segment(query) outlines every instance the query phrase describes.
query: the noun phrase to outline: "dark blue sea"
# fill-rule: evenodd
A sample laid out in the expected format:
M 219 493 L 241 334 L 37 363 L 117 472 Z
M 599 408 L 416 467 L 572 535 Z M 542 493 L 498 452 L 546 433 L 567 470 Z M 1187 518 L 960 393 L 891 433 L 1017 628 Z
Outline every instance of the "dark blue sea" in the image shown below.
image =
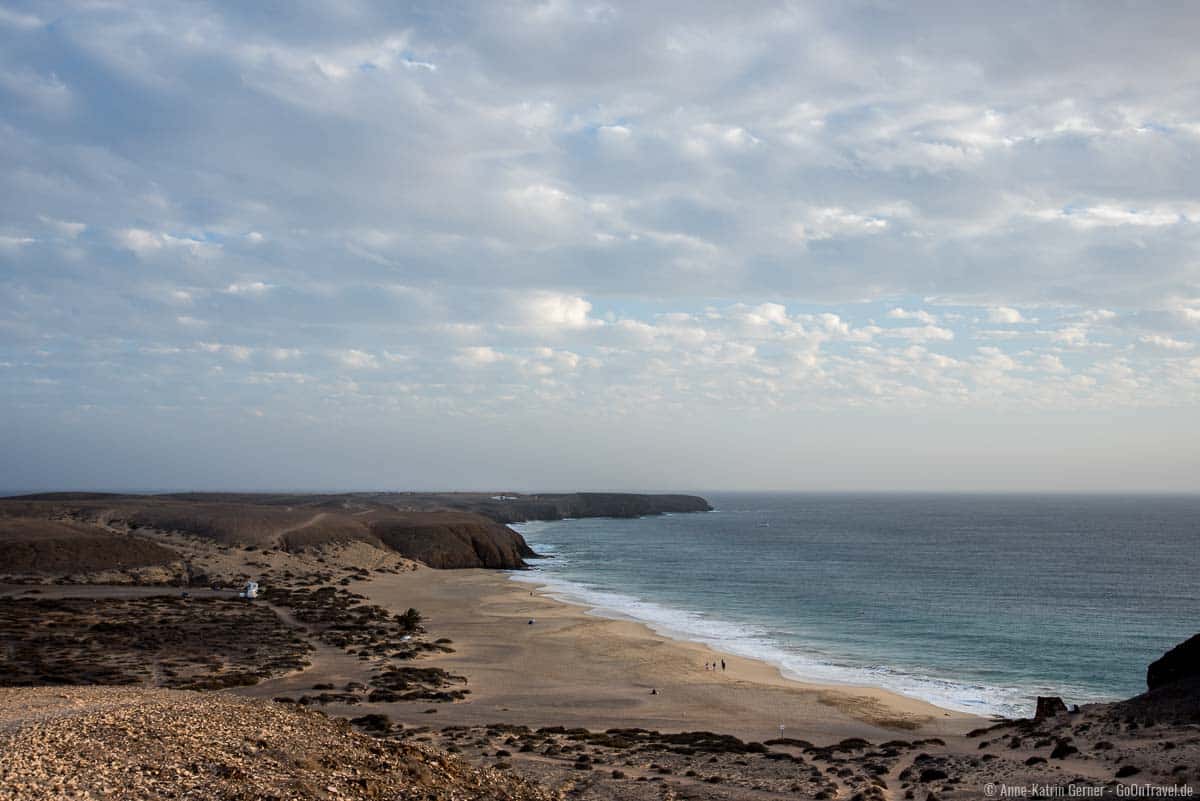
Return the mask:
M 534 561 L 537 570 L 513 576 L 546 587 L 551 595 L 590 606 L 596 614 L 640 621 L 666 635 L 702 642 L 735 654 L 767 660 L 795 679 L 885 687 L 950 708 L 984 714 L 1029 715 L 1036 695 L 1062 695 L 1069 704 L 1123 698 L 1143 691 L 1146 664 L 1200 628 L 1200 496 L 706 494 L 716 511 L 625 520 L 602 518 L 530 523 L 517 526 L 535 549 L 553 558 Z

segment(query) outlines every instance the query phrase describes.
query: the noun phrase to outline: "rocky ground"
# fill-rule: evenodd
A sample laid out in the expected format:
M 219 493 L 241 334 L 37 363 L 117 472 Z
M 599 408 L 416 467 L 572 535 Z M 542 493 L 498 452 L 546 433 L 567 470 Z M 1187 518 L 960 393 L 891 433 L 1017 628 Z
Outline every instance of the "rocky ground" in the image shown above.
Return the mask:
M 101 687 L 0 689 L 0 799 L 7 801 L 45 801 L 49 799 L 196 799 L 230 801 L 345 799 L 421 799 L 431 801 L 481 799 L 541 801 L 552 794 L 505 771 L 478 767 L 419 745 L 383 741 L 352 731 L 346 722 L 294 707 L 212 693 Z
M 782 797 L 810 799 L 973 799 L 985 797 L 988 785 L 1013 787 L 1086 788 L 1112 798 L 1131 785 L 1190 788 L 1200 798 L 1200 726 L 1193 724 L 1136 724 L 1103 705 L 1042 721 L 1011 721 L 974 732 L 963 742 L 945 742 L 937 738 L 873 743 L 856 739 L 821 747 L 794 738 L 752 743 L 704 732 L 664 734 L 633 729 L 598 732 L 501 726 L 398 731 L 377 720 L 359 720 L 378 735 L 428 742 L 477 764 L 513 771 L 576 798 L 639 801 L 654 798 L 709 799 L 716 801 L 763 801 Z

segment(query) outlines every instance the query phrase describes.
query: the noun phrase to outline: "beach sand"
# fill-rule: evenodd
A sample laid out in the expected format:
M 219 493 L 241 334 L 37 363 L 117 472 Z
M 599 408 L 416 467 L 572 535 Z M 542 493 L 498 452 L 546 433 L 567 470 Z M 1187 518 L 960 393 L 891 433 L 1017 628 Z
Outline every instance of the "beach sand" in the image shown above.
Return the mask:
M 344 710 L 347 715 L 382 710 L 398 721 L 421 725 L 476 725 L 499 722 L 539 726 L 584 727 L 595 730 L 619 727 L 639 727 L 666 731 L 710 730 L 758 741 L 786 735 L 824 744 L 855 736 L 873 740 L 959 735 L 987 721 L 876 688 L 806 684 L 786 679 L 771 665 L 665 637 L 638 623 L 589 615 L 586 608 L 546 597 L 503 573 L 481 570 L 438 571 L 422 569 L 400 575 L 380 574 L 354 585 L 353 590 L 396 613 L 413 606 L 420 610 L 431 638 L 450 638 L 454 652 L 424 657 L 419 662 L 468 677 L 469 698 L 452 704 L 392 703 L 363 705 Z M 310 670 L 245 689 L 246 694 L 264 696 L 310 688 L 314 683 L 358 681 L 366 665 L 339 650 L 319 651 Z M 703 664 L 724 658 L 728 670 L 706 671 Z M 436 707 L 436 719 L 425 710 Z

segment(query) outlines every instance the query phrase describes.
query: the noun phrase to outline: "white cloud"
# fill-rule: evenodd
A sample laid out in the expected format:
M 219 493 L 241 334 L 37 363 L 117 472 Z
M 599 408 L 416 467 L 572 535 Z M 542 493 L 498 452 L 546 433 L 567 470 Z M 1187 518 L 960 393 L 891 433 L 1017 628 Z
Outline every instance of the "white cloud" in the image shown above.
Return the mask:
M 553 292 L 542 291 L 529 294 L 519 298 L 515 304 L 516 320 L 519 325 L 542 329 L 579 329 L 601 323 L 589 317 L 593 305 L 582 297 Z
M 1068 371 L 1061 359 L 1057 356 L 1052 354 L 1043 354 L 1037 358 L 1036 365 L 1037 369 L 1047 373 L 1056 374 L 1062 374 Z
M 1085 229 L 1119 226 L 1149 227 L 1153 228 L 1200 221 L 1200 206 L 1184 208 L 1159 207 L 1151 208 L 1133 208 L 1114 205 L 1099 205 L 1082 208 L 1048 209 L 1035 212 L 1034 216 L 1040 219 L 1066 222 L 1077 228 Z
M 145 257 L 160 251 L 169 250 L 185 250 L 194 256 L 211 255 L 220 248 L 219 244 L 187 236 L 179 237 L 166 233 L 155 232 L 139 228 L 126 228 L 116 232 L 115 237 L 118 245 L 133 252 L 140 257 Z
M 336 352 L 334 355 L 336 360 L 341 366 L 351 369 L 374 369 L 379 367 L 379 362 L 377 357 L 367 352 L 357 349 L 346 349 Z
M 163 248 L 163 240 L 157 235 L 144 229 L 130 228 L 117 232 L 118 243 L 125 248 L 139 254 L 143 254 Z
M 937 322 L 937 318 L 928 312 L 923 310 L 907 310 L 901 307 L 890 309 L 886 316 L 892 319 L 917 320 L 928 325 L 935 325 Z
M 794 237 L 801 241 L 820 241 L 838 238 L 866 236 L 883 233 L 888 227 L 888 221 L 882 217 L 857 213 L 838 207 L 809 209 L 802 220 L 793 224 L 791 230 Z
M 1185 351 L 1190 350 L 1194 347 L 1194 343 L 1181 340 L 1167 336 L 1154 334 L 1156 335 L 1144 335 L 1139 338 L 1139 341 L 1147 345 L 1169 351 Z
M 574 212 L 573 196 L 561 189 L 547 184 L 533 184 L 516 189 L 510 190 L 507 194 L 508 202 L 521 214 L 533 216 L 540 223 L 562 224 L 567 223 Z
M 999 324 L 1016 324 L 1030 322 L 1022 314 L 1019 310 L 1009 307 L 993 307 L 988 310 L 988 314 L 987 318 L 990 323 Z
M 955 338 L 954 332 L 950 329 L 934 325 L 927 325 L 916 327 L 885 328 L 880 330 L 880 335 L 885 337 L 906 339 L 912 342 L 951 341 Z
M 1073 326 L 1066 326 L 1056 330 L 1048 332 L 1050 339 L 1063 345 L 1069 347 L 1082 347 L 1089 344 L 1088 336 L 1089 332 L 1088 327 L 1075 325 Z
M 501 362 L 506 359 L 505 355 L 489 346 L 472 346 L 459 349 L 457 354 L 454 358 L 455 363 L 463 367 L 481 367 Z
M 213 354 L 222 354 L 227 356 L 235 362 L 248 362 L 254 353 L 254 349 L 250 347 L 241 345 L 233 345 L 215 342 L 199 342 L 196 347 L 203 352 Z
M 272 285 L 259 281 L 250 281 L 248 282 L 235 282 L 228 285 L 224 291 L 226 294 L 255 295 L 260 295 L 265 293 L 272 289 Z
M 35 238 L 29 237 L 18 236 L 0 235 L 0 249 L 11 250 L 15 250 L 25 245 L 31 244 L 37 241 Z

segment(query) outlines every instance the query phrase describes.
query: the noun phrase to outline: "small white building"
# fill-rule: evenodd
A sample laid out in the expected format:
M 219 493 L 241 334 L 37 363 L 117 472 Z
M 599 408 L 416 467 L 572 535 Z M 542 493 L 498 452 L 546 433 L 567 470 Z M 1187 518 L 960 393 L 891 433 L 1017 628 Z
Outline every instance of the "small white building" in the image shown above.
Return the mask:
M 254 581 L 248 581 L 243 590 L 239 594 L 240 598 L 252 599 L 257 598 L 259 587 L 258 583 Z

